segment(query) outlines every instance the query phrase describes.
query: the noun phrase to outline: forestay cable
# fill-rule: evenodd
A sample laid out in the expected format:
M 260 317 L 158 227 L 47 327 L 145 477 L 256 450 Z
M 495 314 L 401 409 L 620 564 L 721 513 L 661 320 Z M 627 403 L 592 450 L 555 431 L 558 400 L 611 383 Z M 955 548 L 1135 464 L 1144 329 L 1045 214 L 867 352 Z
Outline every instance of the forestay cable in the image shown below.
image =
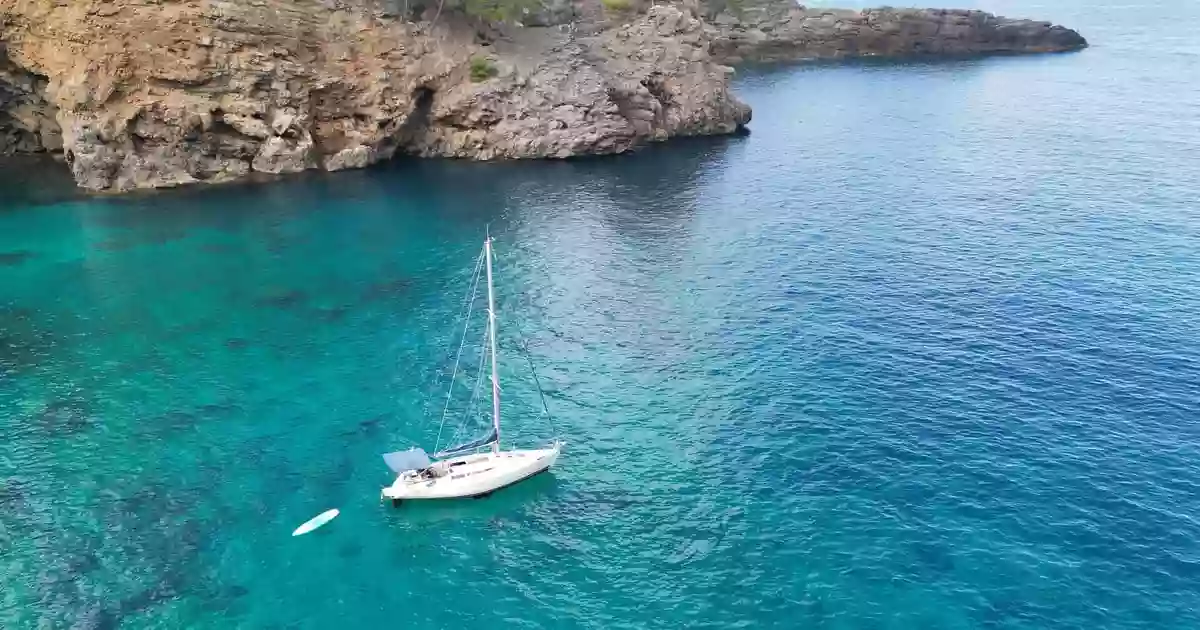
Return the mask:
M 470 296 L 466 305 L 466 313 L 463 331 L 450 378 L 445 404 L 439 425 L 439 429 L 435 446 L 435 451 L 439 448 L 446 418 L 451 401 L 459 365 L 465 344 L 470 323 L 470 318 L 476 300 L 478 284 L 484 256 L 482 250 L 475 266 Z

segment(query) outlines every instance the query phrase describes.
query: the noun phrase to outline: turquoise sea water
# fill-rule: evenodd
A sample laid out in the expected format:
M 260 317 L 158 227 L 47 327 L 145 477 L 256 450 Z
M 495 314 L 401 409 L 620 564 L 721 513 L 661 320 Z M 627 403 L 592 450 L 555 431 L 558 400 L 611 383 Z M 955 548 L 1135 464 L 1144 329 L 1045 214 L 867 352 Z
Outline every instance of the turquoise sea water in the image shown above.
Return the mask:
M 511 164 L 398 162 L 370 171 L 106 199 L 79 198 L 46 173 L 5 171 L 0 232 L 0 628 L 318 628 L 345 627 L 1021 629 L 1200 627 L 1200 66 L 1196 3 L 1135 1 L 1112 7 L 1014 0 L 980 5 L 1007 14 L 1046 17 L 1078 27 L 1095 45 L 1081 54 L 929 63 L 828 65 L 742 70 L 738 90 L 756 108 L 750 136 L 678 142 L 617 159 Z M 496 238 L 506 430 L 522 445 L 552 437 L 516 345 L 527 337 L 566 448 L 556 471 L 481 501 L 389 508 L 376 499 L 389 477 L 378 454 L 435 439 L 443 392 L 437 388 L 472 264 L 487 225 Z M 343 514 L 320 532 L 293 540 L 292 528 L 331 506 Z

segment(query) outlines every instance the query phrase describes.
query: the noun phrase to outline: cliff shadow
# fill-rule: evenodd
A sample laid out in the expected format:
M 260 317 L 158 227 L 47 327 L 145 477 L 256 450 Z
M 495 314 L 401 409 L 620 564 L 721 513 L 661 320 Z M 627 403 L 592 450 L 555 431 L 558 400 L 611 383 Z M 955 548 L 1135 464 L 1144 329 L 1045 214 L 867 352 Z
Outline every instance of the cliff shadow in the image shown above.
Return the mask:
M 607 203 L 597 205 L 597 216 L 611 229 L 628 236 L 636 236 L 642 232 L 659 237 L 665 227 L 685 228 L 695 212 L 695 201 L 712 178 L 712 170 L 727 160 L 730 153 L 743 146 L 751 132 L 747 127 L 733 134 L 720 136 L 698 136 L 673 138 L 666 142 L 645 145 L 630 153 L 610 156 L 590 156 L 569 159 L 561 163 L 578 181 L 574 186 L 601 194 Z
M 48 77 L 31 71 L 17 64 L 9 57 L 6 46 L 0 41 L 0 154 L 62 152 L 62 132 L 57 120 L 57 108 L 46 100 L 46 91 L 49 84 Z
M 46 91 L 50 81 L 47 77 L 25 69 L 11 59 L 4 43 L 0 41 L 0 211 L 10 208 L 59 202 L 76 196 L 74 182 L 67 164 L 49 157 L 62 153 L 62 132 L 57 120 L 57 108 L 46 99 Z
M 416 154 L 419 150 L 419 145 L 424 138 L 430 127 L 432 110 L 436 93 L 431 87 L 421 86 L 414 90 L 412 96 L 413 108 L 393 135 L 387 138 L 381 148 L 381 152 L 385 154 Z
M 34 206 L 51 205 L 85 198 L 87 193 L 78 187 L 68 166 L 58 158 L 45 153 L 40 154 L 0 155 L 0 212 L 13 211 Z
M 1058 56 L 1080 54 L 1086 49 L 1050 53 L 1008 52 L 1003 51 L 955 54 L 951 53 L 914 52 L 909 54 L 882 56 L 848 56 L 837 58 L 821 58 L 765 61 L 747 61 L 735 64 L 738 78 L 769 75 L 794 71 L 797 67 L 818 69 L 823 68 L 852 67 L 867 69 L 888 69 L 904 67 L 939 69 L 973 69 L 987 67 L 989 60 L 1022 61 L 1044 63 L 1046 56 Z

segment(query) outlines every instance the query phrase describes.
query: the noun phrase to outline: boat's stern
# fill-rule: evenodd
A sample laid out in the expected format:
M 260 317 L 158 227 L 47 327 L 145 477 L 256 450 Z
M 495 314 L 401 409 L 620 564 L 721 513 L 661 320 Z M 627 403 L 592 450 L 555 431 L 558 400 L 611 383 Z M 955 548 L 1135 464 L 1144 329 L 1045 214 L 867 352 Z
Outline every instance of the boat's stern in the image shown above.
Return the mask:
M 392 500 L 394 503 L 406 498 L 409 498 L 409 494 L 406 490 L 407 484 L 403 476 L 399 476 L 393 484 L 381 489 L 380 498 L 381 501 Z

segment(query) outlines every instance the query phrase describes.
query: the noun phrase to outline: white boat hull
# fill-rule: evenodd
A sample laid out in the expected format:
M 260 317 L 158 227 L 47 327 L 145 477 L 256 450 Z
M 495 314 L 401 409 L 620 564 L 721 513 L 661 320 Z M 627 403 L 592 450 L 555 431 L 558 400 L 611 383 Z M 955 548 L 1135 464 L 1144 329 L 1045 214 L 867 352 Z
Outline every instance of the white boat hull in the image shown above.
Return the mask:
M 381 491 L 381 499 L 403 500 L 464 498 L 484 496 L 548 470 L 556 461 L 561 449 L 561 443 L 556 443 L 548 449 L 516 450 L 475 454 L 438 461 L 431 468 L 443 474 L 435 476 L 419 471 L 408 471 L 399 475 L 394 483 Z

